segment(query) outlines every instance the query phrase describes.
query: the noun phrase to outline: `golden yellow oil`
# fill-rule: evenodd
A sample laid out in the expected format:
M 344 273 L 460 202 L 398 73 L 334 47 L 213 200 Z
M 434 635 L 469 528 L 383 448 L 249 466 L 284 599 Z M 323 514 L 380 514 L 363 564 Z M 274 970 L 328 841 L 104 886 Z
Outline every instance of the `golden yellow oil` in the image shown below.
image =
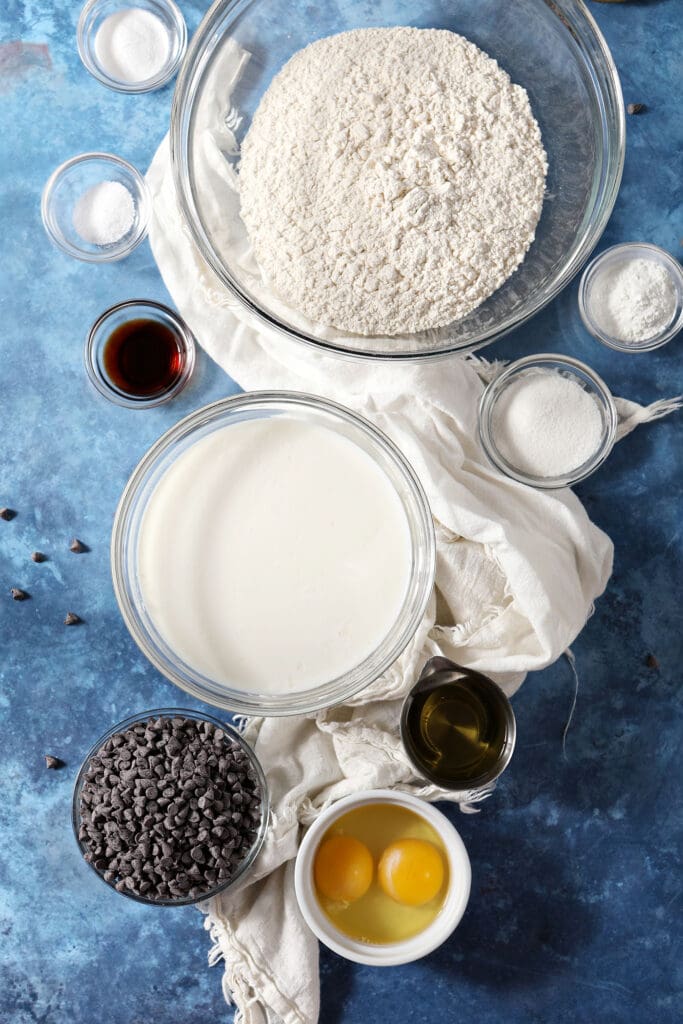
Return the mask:
M 448 861 L 447 853 L 438 833 L 423 817 L 407 808 L 388 803 L 376 803 L 355 808 L 337 819 L 321 839 L 320 846 L 333 835 L 350 835 L 366 844 L 372 856 L 374 865 L 373 881 L 365 895 L 350 903 L 335 903 L 316 891 L 318 900 L 326 915 L 339 930 L 355 940 L 375 944 L 385 944 L 405 940 L 424 930 L 437 916 L 443 905 L 449 884 Z M 395 841 L 408 838 L 421 839 L 432 843 L 441 853 L 444 869 L 444 879 L 440 890 L 432 900 L 420 906 L 410 906 L 399 903 L 387 895 L 377 881 L 377 865 L 386 847 Z
M 508 738 L 508 729 L 505 696 L 488 680 L 479 681 L 475 676 L 460 681 L 448 682 L 436 687 L 432 685 L 414 694 L 406 719 L 406 739 L 409 752 L 431 780 L 445 786 L 472 785 L 495 772 L 497 765 L 501 762 Z

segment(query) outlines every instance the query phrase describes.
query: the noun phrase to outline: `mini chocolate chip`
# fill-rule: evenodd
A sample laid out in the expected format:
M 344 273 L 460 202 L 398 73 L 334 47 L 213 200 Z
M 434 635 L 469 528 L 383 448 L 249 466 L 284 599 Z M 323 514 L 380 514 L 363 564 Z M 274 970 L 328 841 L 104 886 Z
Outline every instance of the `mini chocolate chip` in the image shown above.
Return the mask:
M 659 669 L 660 664 L 656 656 L 651 653 L 647 655 L 646 662 L 647 667 L 651 669 Z
M 46 768 L 56 770 L 65 766 L 65 762 L 58 758 L 52 755 L 45 755 Z
M 41 563 L 47 561 L 47 556 L 43 553 L 39 551 L 33 551 L 31 555 L 31 559 L 36 563 Z
M 89 550 L 87 546 L 77 538 L 74 537 L 71 541 L 69 545 L 69 550 L 74 553 L 83 553 Z
M 638 103 L 631 103 L 627 105 L 627 113 L 630 115 L 637 115 L 642 113 L 647 110 L 646 104 L 640 102 Z
M 71 626 L 79 624 L 82 622 L 81 618 L 76 614 L 68 610 L 63 623 L 67 626 Z
M 13 587 L 10 592 L 12 597 L 15 601 L 22 601 L 27 600 L 30 596 L 27 592 L 17 587 Z
M 0 519 L 7 521 L 11 521 L 16 515 L 16 511 L 6 507 L 2 507 L 4 508 L 0 508 Z

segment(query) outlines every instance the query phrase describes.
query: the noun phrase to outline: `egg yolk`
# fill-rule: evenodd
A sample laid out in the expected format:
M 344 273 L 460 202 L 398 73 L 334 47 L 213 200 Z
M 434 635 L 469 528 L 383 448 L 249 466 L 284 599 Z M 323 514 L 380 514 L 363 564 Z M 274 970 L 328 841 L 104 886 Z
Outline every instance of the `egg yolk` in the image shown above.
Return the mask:
M 372 856 L 367 846 L 359 840 L 350 836 L 336 835 L 324 841 L 317 851 L 314 864 L 314 875 L 317 888 L 322 895 L 335 902 L 350 903 L 362 897 L 370 887 L 373 876 L 373 863 Z
M 442 887 L 444 876 L 444 866 L 442 857 L 438 849 L 431 843 L 422 839 L 408 838 L 391 843 L 384 851 L 378 864 L 378 878 L 380 886 L 387 895 L 399 903 L 411 906 L 421 906 L 434 898 Z

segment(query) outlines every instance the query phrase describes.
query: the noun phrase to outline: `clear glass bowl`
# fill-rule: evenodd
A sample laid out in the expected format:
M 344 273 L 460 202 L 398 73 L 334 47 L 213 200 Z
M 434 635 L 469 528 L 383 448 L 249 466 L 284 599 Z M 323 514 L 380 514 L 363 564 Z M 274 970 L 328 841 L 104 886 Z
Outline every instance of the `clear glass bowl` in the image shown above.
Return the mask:
M 174 311 L 162 304 L 148 300 L 129 300 L 109 308 L 98 317 L 89 332 L 84 351 L 84 361 L 88 378 L 99 393 L 115 404 L 129 408 L 151 408 L 166 402 L 176 396 L 187 384 L 194 370 L 196 354 L 194 337 L 185 323 Z M 104 348 L 113 331 L 124 323 L 137 319 L 153 320 L 171 329 L 175 335 L 182 362 L 180 370 L 175 379 L 165 389 L 148 396 L 138 396 L 127 393 L 117 386 L 107 372 L 104 361 Z
M 524 358 L 513 363 L 487 386 L 480 401 L 478 423 L 480 440 L 489 459 L 500 471 L 515 480 L 542 489 L 555 489 L 572 485 L 592 474 L 607 458 L 615 442 L 618 419 L 616 408 L 610 391 L 600 377 L 588 366 L 572 358 L 554 354 L 543 354 Z M 522 471 L 507 460 L 496 446 L 492 425 L 496 402 L 511 383 L 525 375 L 549 371 L 558 372 L 577 383 L 593 397 L 601 413 L 602 431 L 598 447 L 586 461 L 571 472 L 561 476 L 533 476 Z
M 76 156 L 59 166 L 47 181 L 42 194 L 41 213 L 45 229 L 52 242 L 67 255 L 88 262 L 111 262 L 129 255 L 143 240 L 146 235 L 151 206 L 147 185 L 138 170 L 123 159 L 108 153 L 94 152 Z M 92 244 L 80 236 L 73 223 L 74 208 L 83 195 L 94 186 L 109 181 L 118 182 L 130 192 L 134 205 L 134 219 L 129 231 L 115 242 L 105 245 Z
M 619 189 L 624 155 L 624 110 L 617 71 L 605 42 L 586 6 L 579 0 L 458 0 L 394 0 L 390 5 L 348 0 L 342 5 L 292 5 L 290 0 L 218 0 L 206 15 L 192 41 L 176 85 L 171 122 L 171 151 L 176 188 L 183 215 L 200 253 L 259 328 L 336 354 L 392 359 L 412 359 L 469 350 L 488 344 L 529 319 L 553 298 L 583 265 L 604 229 Z M 450 29 L 469 38 L 498 61 L 514 81 L 527 89 L 550 161 L 546 198 L 535 241 L 521 267 L 497 292 L 466 318 L 439 329 L 390 338 L 346 336 L 328 327 L 305 328 L 297 314 L 274 299 L 266 299 L 262 279 L 242 261 L 249 241 L 239 214 L 239 197 L 230 182 L 237 173 L 240 147 L 258 103 L 277 71 L 297 51 L 321 37 L 348 29 L 402 25 Z M 221 83 L 224 99 L 211 98 L 213 80 Z M 221 218 L 212 217 L 208 206 L 220 207 Z M 251 54 L 245 64 L 243 50 Z
M 197 898 L 150 899 L 126 890 L 119 894 L 141 903 L 156 906 L 179 906 L 199 903 L 231 888 L 249 871 L 263 844 L 268 827 L 269 809 L 269 796 L 265 776 L 256 755 L 240 733 L 232 726 L 210 715 L 183 708 L 161 708 L 142 712 L 129 717 L 108 729 L 93 745 L 84 759 L 75 782 L 72 803 L 72 823 L 75 839 L 83 856 L 88 852 L 87 846 L 80 840 L 78 835 L 81 824 L 80 799 L 87 769 L 91 759 L 111 736 L 124 731 L 135 724 L 159 717 L 181 717 L 208 722 L 224 731 L 231 739 L 239 743 L 248 756 L 250 765 L 257 775 L 261 798 L 261 821 L 252 846 L 237 872 L 229 879 L 218 884 Z M 85 862 L 103 882 L 118 893 L 114 885 L 105 880 L 102 874 L 91 863 Z
M 217 401 L 189 415 L 164 434 L 148 451 L 133 473 L 123 493 L 114 520 L 111 549 L 113 586 L 123 618 L 136 643 L 158 670 L 177 685 L 200 700 L 222 708 L 260 716 L 307 713 L 342 702 L 379 677 L 399 656 L 414 634 L 422 618 L 433 587 L 435 564 L 435 544 L 431 513 L 423 489 L 407 460 L 390 440 L 367 421 L 339 405 L 309 395 L 286 392 L 255 392 Z M 352 670 L 315 688 L 283 694 L 261 694 L 240 689 L 238 680 L 232 687 L 212 679 L 185 663 L 159 633 L 146 609 L 139 582 L 137 548 L 142 519 L 149 499 L 161 477 L 181 454 L 201 438 L 228 425 L 258 418 L 286 417 L 332 429 L 358 445 L 373 459 L 393 484 L 406 514 L 412 546 L 411 574 L 405 598 L 393 628 L 375 650 Z
M 82 9 L 77 28 L 77 44 L 80 57 L 86 69 L 100 82 L 111 89 L 126 93 L 140 93 L 153 91 L 162 87 L 175 75 L 184 57 L 187 46 L 187 28 L 181 12 L 172 0 L 89 0 Z M 161 20 L 168 34 L 169 42 L 168 55 L 162 68 L 151 78 L 132 82 L 113 76 L 98 58 L 95 42 L 98 31 L 105 19 L 121 11 L 132 8 L 147 11 Z
M 586 268 L 581 278 L 578 297 L 580 315 L 585 326 L 591 335 L 609 347 L 623 352 L 636 353 L 650 351 L 665 345 L 683 328 L 683 267 L 665 250 L 649 243 L 624 243 L 608 248 L 593 259 Z M 595 318 L 592 306 L 592 291 L 595 284 L 606 269 L 632 259 L 644 259 L 663 266 L 670 276 L 677 295 L 676 307 L 672 318 L 663 330 L 649 338 L 638 342 L 627 342 L 611 335 L 602 329 Z

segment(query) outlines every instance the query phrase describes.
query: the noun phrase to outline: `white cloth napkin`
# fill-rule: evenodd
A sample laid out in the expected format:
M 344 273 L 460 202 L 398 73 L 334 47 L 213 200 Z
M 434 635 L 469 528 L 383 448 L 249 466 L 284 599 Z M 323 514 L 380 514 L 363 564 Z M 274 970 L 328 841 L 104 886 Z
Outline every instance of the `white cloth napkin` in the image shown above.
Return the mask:
M 251 1024 L 280 1019 L 286 1024 L 315 1024 L 319 1013 L 318 946 L 298 912 L 293 887 L 293 862 L 303 828 L 329 803 L 356 790 L 386 786 L 408 789 L 430 800 L 449 796 L 415 778 L 403 754 L 397 730 L 400 702 L 429 656 L 439 653 L 495 677 L 510 695 L 519 687 L 527 671 L 548 665 L 567 649 L 583 626 L 612 571 L 612 544 L 590 520 L 572 491 L 539 492 L 505 478 L 489 465 L 476 438 L 477 405 L 486 379 L 498 367 L 475 358 L 396 366 L 325 357 L 251 325 L 243 308 L 230 296 L 200 257 L 181 218 L 171 176 L 167 141 L 162 143 L 146 176 L 154 204 L 149 240 L 169 292 L 202 346 L 245 389 L 290 389 L 308 391 L 341 402 L 368 417 L 397 443 L 418 473 L 432 506 L 437 537 L 436 587 L 432 602 L 412 643 L 391 670 L 347 704 L 307 717 L 250 720 L 245 728 L 267 775 L 273 809 L 268 837 L 253 871 L 239 892 L 215 899 L 205 908 L 213 942 L 210 961 L 224 960 L 224 993 L 238 1005 L 236 1021 Z M 676 403 L 657 403 L 647 409 L 620 401 L 620 437 L 639 422 L 666 414 Z M 213 170 L 222 174 L 221 160 L 214 159 Z

